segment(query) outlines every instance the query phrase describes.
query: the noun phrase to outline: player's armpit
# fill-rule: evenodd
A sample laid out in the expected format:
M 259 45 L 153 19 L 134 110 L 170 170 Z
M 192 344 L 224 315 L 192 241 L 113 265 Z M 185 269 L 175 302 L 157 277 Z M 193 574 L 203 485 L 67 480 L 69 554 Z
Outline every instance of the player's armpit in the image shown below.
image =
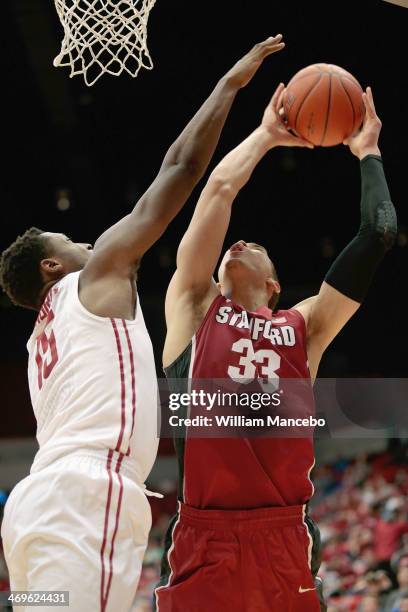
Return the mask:
M 190 288 L 186 288 L 180 280 L 180 275 L 177 269 L 171 280 L 166 296 L 165 309 L 167 331 L 165 344 L 163 352 L 163 363 L 165 368 L 171 364 L 184 350 L 199 327 L 215 297 L 220 294 L 216 282 L 211 278 L 211 284 L 204 294 L 197 294 Z
M 314 343 L 322 354 L 328 346 L 348 321 L 359 308 L 360 303 L 344 295 L 334 288 L 330 286 L 327 282 L 323 282 L 318 295 L 311 299 L 310 302 L 306 301 L 302 311 L 301 304 L 299 309 L 305 318 L 307 330 L 308 344 Z
M 305 299 L 293 306 L 294 309 L 300 311 L 303 316 L 307 325 L 308 318 L 313 304 L 316 300 L 318 296 L 316 295 L 315 295 Z
M 198 293 L 190 288 L 186 288 L 181 280 L 179 271 L 176 270 L 171 280 L 167 291 L 165 303 L 165 315 L 167 327 L 171 325 L 174 318 L 178 316 L 182 316 L 183 307 L 188 303 L 191 308 L 197 312 L 198 316 L 202 319 L 205 315 L 207 310 L 207 306 L 220 292 L 215 280 L 212 277 L 209 284 L 204 293 Z
M 308 361 L 310 374 L 312 379 L 316 379 L 319 364 L 324 352 L 329 345 L 342 328 L 356 311 L 360 304 L 345 296 L 325 282 L 323 282 L 319 294 L 311 297 L 295 305 L 293 308 L 301 313 L 305 321 L 307 340 L 307 347 Z

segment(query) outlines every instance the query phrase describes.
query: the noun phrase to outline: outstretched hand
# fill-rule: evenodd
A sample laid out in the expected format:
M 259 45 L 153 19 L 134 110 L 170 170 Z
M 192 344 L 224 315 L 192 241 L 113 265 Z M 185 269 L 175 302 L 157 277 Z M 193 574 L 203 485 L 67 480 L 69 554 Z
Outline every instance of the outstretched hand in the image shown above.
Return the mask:
M 365 115 L 362 127 L 357 133 L 342 142 L 349 147 L 352 153 L 360 159 L 369 154 L 381 155 L 378 145 L 378 141 L 382 125 L 381 121 L 377 115 L 375 107 L 371 88 L 367 87 L 366 91 L 362 95 L 365 111 Z
M 283 99 L 285 88 L 284 84 L 280 83 L 274 93 L 270 102 L 265 110 L 262 121 L 262 126 L 267 129 L 271 136 L 272 140 L 273 146 L 292 146 L 314 148 L 313 144 L 289 132 L 284 121 L 283 104 Z
M 257 71 L 265 58 L 271 54 L 279 51 L 284 48 L 285 44 L 282 40 L 282 35 L 279 34 L 274 37 L 270 37 L 264 41 L 257 44 L 242 58 L 236 63 L 226 75 L 226 78 L 236 86 L 236 87 L 241 88 L 247 85 Z

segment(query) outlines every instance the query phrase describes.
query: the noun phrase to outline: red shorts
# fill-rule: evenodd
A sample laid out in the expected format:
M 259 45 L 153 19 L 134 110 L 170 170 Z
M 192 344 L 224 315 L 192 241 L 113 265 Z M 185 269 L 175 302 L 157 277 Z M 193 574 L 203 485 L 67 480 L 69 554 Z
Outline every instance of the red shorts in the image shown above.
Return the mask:
M 157 612 L 295 612 L 320 612 L 320 606 L 313 577 L 309 565 L 312 546 L 311 538 L 303 519 L 303 506 L 267 508 L 251 510 L 200 510 L 180 503 L 179 515 L 172 531 L 172 542 L 168 552 L 168 576 L 162 576 L 161 585 L 155 590 Z

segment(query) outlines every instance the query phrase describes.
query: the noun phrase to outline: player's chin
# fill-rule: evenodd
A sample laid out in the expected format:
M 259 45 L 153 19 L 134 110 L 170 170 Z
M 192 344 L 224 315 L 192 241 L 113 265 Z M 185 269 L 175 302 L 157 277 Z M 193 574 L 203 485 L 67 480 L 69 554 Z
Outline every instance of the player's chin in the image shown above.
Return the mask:
M 242 260 L 241 260 L 237 257 L 231 257 L 225 262 L 224 267 L 225 265 L 225 270 L 230 271 L 244 268 L 243 264 Z
M 233 258 L 228 260 L 225 264 L 225 274 L 231 278 L 240 279 L 247 278 L 251 276 L 251 272 L 253 272 L 249 266 L 241 259 L 237 258 Z

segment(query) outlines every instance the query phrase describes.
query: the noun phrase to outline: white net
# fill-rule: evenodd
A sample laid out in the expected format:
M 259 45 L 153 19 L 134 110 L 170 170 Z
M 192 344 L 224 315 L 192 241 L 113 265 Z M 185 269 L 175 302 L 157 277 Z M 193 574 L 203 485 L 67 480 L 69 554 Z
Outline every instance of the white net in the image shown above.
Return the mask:
M 54 0 L 57 12 L 64 30 L 64 35 L 60 53 L 54 60 L 54 66 L 70 66 L 70 78 L 81 73 L 87 85 L 91 87 L 105 72 L 118 77 L 124 70 L 135 78 L 141 68 L 152 69 L 153 65 L 147 47 L 147 26 L 149 14 L 156 0 Z

